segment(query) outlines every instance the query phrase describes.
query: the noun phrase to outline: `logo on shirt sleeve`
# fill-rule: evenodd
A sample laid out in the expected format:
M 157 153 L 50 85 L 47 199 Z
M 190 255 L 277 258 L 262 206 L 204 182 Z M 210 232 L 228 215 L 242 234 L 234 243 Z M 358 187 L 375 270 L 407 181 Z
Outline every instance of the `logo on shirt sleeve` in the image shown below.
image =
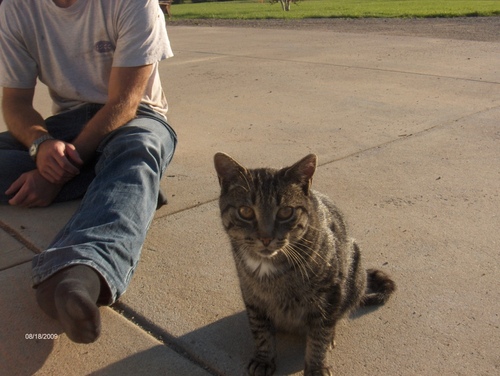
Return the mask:
M 95 45 L 95 50 L 99 53 L 107 53 L 112 52 L 115 50 L 115 46 L 109 41 L 98 41 Z

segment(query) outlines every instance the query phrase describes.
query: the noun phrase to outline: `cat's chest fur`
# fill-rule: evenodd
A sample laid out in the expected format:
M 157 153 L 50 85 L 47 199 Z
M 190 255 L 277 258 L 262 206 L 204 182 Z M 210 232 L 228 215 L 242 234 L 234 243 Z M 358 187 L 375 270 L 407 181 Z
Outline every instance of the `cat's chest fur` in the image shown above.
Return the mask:
M 244 267 L 246 267 L 249 272 L 255 276 L 255 278 L 260 279 L 273 276 L 274 274 L 279 273 L 281 268 L 273 264 L 271 261 L 263 259 L 258 259 L 254 258 L 249 255 L 243 256 Z
M 239 282 L 242 282 L 242 293 L 246 298 L 246 302 L 265 309 L 266 315 L 271 318 L 277 328 L 284 330 L 291 330 L 296 331 L 302 329 L 309 311 L 309 304 L 317 298 L 310 288 L 296 284 L 294 280 L 282 276 L 275 278 L 256 278 L 248 279 L 244 278 Z
M 258 262 L 254 260 L 250 261 L 240 262 L 238 272 L 243 296 L 246 303 L 263 309 L 265 313 L 274 323 L 279 330 L 302 332 L 308 316 L 311 312 L 311 308 L 321 306 L 323 298 L 321 290 L 325 285 L 331 285 L 333 281 L 334 270 L 328 262 L 321 268 L 316 268 L 314 275 L 307 275 L 306 272 L 291 268 L 289 264 L 275 265 L 270 261 L 265 260 Z

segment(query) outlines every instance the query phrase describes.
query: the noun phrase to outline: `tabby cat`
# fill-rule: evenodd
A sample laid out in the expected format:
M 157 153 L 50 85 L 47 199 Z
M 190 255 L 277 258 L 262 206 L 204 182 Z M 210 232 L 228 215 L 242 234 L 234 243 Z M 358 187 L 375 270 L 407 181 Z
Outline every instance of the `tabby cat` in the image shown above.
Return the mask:
M 247 169 L 225 154 L 219 152 L 213 157 L 221 188 L 220 208 L 223 225 L 230 239 L 243 298 L 256 347 L 254 354 L 248 365 L 248 374 L 253 375 L 272 375 L 275 370 L 275 329 L 306 334 L 305 375 L 332 375 L 331 370 L 325 362 L 327 350 L 334 342 L 335 326 L 340 319 L 361 305 L 384 304 L 395 290 L 395 284 L 383 271 L 372 269 L 366 270 L 362 267 L 360 249 L 354 240 L 349 238 L 342 214 L 326 196 L 310 189 L 318 158 L 312 153 L 290 167 L 277 170 L 267 168 Z

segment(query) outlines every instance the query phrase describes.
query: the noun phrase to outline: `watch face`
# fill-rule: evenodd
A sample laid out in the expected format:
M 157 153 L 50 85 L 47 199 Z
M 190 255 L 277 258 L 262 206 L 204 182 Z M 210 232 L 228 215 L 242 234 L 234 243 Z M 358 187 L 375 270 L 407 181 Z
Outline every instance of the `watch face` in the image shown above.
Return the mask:
M 36 155 L 37 147 L 34 143 L 33 146 L 32 144 L 29 150 L 29 155 L 32 157 Z

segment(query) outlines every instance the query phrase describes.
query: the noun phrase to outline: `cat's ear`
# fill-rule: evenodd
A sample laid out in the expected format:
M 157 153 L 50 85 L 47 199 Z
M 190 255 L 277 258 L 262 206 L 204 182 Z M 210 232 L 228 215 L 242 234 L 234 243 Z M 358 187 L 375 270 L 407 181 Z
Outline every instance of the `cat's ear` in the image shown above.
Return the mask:
M 286 168 L 285 176 L 300 184 L 305 194 L 308 195 L 310 187 L 312 183 L 312 178 L 315 172 L 317 165 L 317 156 L 314 154 L 310 154 L 305 157 L 287 169 Z
M 214 165 L 217 172 L 220 186 L 223 187 L 227 184 L 232 182 L 233 183 L 237 181 L 247 174 L 247 170 L 232 158 L 228 155 L 224 153 L 219 152 L 214 155 Z

